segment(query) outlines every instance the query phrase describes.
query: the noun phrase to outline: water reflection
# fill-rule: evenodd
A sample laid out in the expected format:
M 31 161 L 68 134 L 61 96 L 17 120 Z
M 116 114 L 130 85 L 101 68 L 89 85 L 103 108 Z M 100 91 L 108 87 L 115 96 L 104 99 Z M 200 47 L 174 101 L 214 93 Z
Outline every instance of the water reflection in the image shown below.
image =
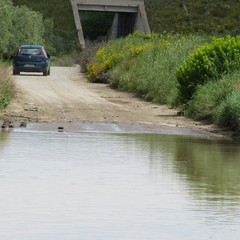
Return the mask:
M 196 141 L 191 144 L 186 144 L 183 146 L 178 145 L 177 150 L 177 154 L 175 160 L 181 164 L 181 168 L 179 168 L 179 173 L 186 173 L 188 177 L 190 183 L 197 186 L 195 189 L 195 194 L 202 197 L 206 196 L 207 200 L 211 200 L 214 201 L 218 200 L 220 201 L 224 200 L 228 200 L 228 196 L 234 196 L 238 199 L 240 191 L 240 154 L 239 145 L 237 144 L 226 142 L 222 142 L 218 143 L 202 141 Z
M 149 153 L 150 165 L 153 172 L 156 172 L 158 168 L 166 170 L 170 167 L 170 171 L 173 171 L 179 174 L 180 179 L 186 179 L 192 194 L 201 198 L 205 196 L 207 200 L 212 200 L 214 201 L 228 199 L 228 196 L 236 196 L 237 201 L 239 199 L 240 191 L 240 142 L 221 141 L 175 136 L 142 135 L 137 137 L 139 138 L 149 146 Z M 168 162 L 171 161 L 172 165 Z
M 138 134 L 67 133 L 37 132 L 15 132 L 8 134 L 0 134 L 0 238 L 6 240 L 20 239 L 25 240 L 50 240 L 54 239 L 63 240 L 93 240 L 97 239 L 112 240 L 130 240 L 134 239 L 141 240 L 223 239 L 237 240 L 239 236 L 240 212 L 239 185 L 240 181 L 239 172 L 240 168 L 239 163 L 240 150 L 239 143 L 215 141 L 177 136 Z
M 9 136 L 9 134 L 4 132 L 0 132 L 0 142 L 7 140 L 7 139 Z

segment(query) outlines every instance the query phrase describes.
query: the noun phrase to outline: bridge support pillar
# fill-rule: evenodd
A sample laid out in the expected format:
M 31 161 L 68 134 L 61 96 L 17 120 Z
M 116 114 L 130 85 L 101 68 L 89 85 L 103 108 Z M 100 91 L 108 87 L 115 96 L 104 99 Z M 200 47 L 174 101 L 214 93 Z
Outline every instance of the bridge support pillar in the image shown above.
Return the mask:
M 79 13 L 82 11 L 94 11 L 111 12 L 116 13 L 113 23 L 112 30 L 112 34 L 111 38 L 116 38 L 120 37 L 125 36 L 134 31 L 139 31 L 145 33 L 150 33 L 150 29 L 147 18 L 144 5 L 144 0 L 71 0 L 71 1 L 75 23 L 78 34 L 79 41 L 82 48 L 85 48 L 85 41 Z

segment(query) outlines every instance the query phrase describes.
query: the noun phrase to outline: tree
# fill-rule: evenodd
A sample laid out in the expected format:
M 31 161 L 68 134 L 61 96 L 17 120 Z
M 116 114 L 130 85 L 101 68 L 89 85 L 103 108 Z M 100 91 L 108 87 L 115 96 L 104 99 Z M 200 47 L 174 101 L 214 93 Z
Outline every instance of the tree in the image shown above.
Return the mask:
M 53 23 L 51 19 L 43 19 L 42 14 L 37 12 L 30 9 L 26 6 L 18 6 L 14 7 L 11 0 L 0 0 L 0 58 L 8 58 L 14 53 L 16 48 L 20 45 L 26 44 L 39 45 L 45 45 L 47 42 L 46 46 L 53 53 L 55 50 L 53 46 Z
M 8 52 L 8 47 L 10 39 L 13 38 L 12 29 L 12 18 L 13 8 L 12 4 L 10 0 L 0 0 L 0 58 Z
M 12 32 L 14 33 L 15 37 L 10 41 L 12 46 L 16 46 L 24 44 L 35 44 L 42 45 L 45 43 L 43 37 L 45 29 L 44 28 L 43 18 L 41 14 L 31 10 L 28 7 L 24 6 L 20 6 L 22 7 L 16 6 L 18 7 L 15 7 L 13 12 L 12 27 Z

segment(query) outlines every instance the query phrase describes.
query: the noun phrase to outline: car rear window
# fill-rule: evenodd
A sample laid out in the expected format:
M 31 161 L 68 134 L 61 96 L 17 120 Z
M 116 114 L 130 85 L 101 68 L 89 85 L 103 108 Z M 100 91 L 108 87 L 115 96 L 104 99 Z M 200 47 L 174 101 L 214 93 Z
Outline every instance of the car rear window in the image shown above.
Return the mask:
M 19 52 L 20 55 L 43 55 L 43 53 L 42 49 L 38 48 L 21 48 Z

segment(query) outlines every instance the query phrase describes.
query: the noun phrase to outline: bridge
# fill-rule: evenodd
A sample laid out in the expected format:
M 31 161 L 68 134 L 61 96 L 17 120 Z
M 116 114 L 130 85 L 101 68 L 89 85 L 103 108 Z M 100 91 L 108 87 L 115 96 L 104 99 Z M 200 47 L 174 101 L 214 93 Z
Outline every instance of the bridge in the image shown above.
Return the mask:
M 79 41 L 82 48 L 86 47 L 84 35 L 81 22 L 80 15 L 80 11 L 106 12 L 110 12 L 115 13 L 115 17 L 112 25 L 112 29 L 111 38 L 114 39 L 125 36 L 135 31 L 139 31 L 145 33 L 150 33 L 150 28 L 148 23 L 147 16 L 145 11 L 144 0 L 71 0 L 75 23 L 78 34 Z

